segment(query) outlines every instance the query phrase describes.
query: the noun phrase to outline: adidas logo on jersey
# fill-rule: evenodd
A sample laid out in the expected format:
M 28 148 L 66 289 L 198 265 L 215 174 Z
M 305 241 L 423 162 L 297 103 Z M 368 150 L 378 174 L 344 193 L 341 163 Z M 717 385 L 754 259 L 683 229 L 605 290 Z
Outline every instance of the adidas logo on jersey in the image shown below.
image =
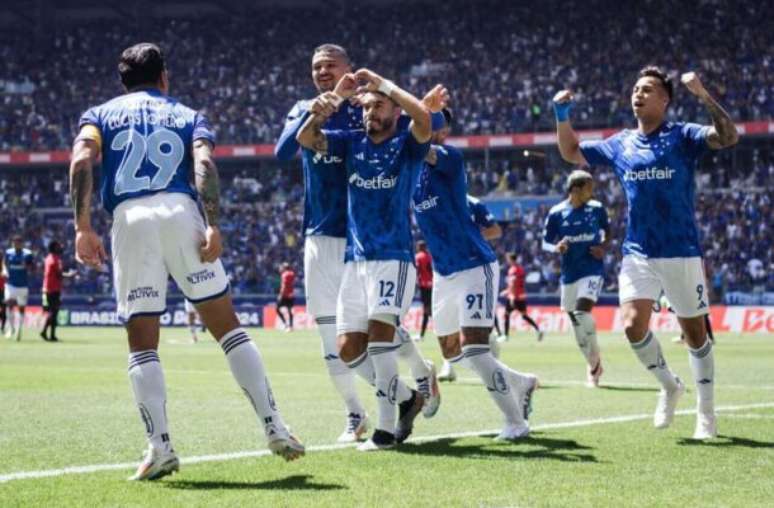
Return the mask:
M 316 164 L 322 163 L 325 164 L 336 164 L 344 162 L 342 158 L 334 155 L 326 155 L 316 152 L 313 158 L 313 162 Z
M 624 173 L 624 181 L 634 181 L 657 180 L 671 180 L 676 170 L 668 168 L 663 168 L 651 167 L 643 170 L 635 171 L 629 170 Z
M 389 299 L 385 299 L 380 302 L 379 306 L 391 306 L 391 303 Z
M 480 320 L 482 319 L 481 314 L 478 312 L 476 312 L 470 316 L 471 319 Z
M 438 204 L 438 196 L 430 196 L 430 197 L 418 203 L 414 203 L 414 207 L 415 211 L 420 212 L 428 210 L 437 206 Z
M 356 187 L 368 190 L 377 190 L 392 189 L 397 183 L 397 176 L 385 177 L 381 175 L 367 179 L 362 178 L 358 173 L 353 173 L 349 179 L 349 183 Z

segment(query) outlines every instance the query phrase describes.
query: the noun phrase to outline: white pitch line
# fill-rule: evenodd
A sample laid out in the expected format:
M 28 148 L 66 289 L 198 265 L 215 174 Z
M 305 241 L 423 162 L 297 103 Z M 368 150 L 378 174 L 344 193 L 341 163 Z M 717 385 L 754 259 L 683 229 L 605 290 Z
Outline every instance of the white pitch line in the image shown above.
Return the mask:
M 766 414 L 756 414 L 750 413 L 752 414 L 729 414 L 725 416 L 729 418 L 742 419 L 774 419 L 774 415 Z
M 73 466 L 57 469 L 34 471 L 24 471 L 4 474 L 0 475 L 0 484 L 16 480 L 52 477 L 74 474 L 82 474 L 106 471 L 132 469 L 138 465 L 135 461 L 131 463 L 103 464 L 80 466 Z M 588 419 L 565 422 L 548 423 L 532 426 L 532 431 L 536 431 L 580 427 L 603 424 L 620 423 L 651 419 L 653 414 L 634 414 L 592 419 Z M 195 464 L 209 462 L 220 462 L 246 458 L 251 458 L 267 456 L 272 453 L 268 450 L 256 450 L 187 457 L 181 458 L 181 464 Z M 450 439 L 485 436 L 498 433 L 499 429 L 463 432 L 425 436 L 420 436 L 407 440 L 411 443 L 419 443 Z M 774 402 L 767 402 L 741 405 L 716 407 L 717 412 L 730 412 L 743 410 L 767 408 L 774 408 Z M 344 444 L 317 445 L 307 447 L 307 452 L 322 452 L 339 450 L 355 447 L 357 443 Z M 696 410 L 677 410 L 676 415 L 693 415 Z

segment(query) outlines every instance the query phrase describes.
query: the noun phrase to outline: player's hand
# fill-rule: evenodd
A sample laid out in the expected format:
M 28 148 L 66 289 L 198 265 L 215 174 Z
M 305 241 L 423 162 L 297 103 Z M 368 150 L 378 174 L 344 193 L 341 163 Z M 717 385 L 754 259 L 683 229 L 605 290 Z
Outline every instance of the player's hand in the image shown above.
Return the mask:
M 701 82 L 698 76 L 695 72 L 688 72 L 681 75 L 681 81 L 686 88 L 694 95 L 700 98 L 707 97 L 708 93 Z
M 425 158 L 425 161 L 432 166 L 435 166 L 437 162 L 437 152 L 435 147 L 431 146 Z
M 384 80 L 384 78 L 366 68 L 361 68 L 353 74 L 358 83 L 363 83 L 357 88 L 358 93 L 374 92 L 379 90 L 379 86 Z
M 340 97 L 347 99 L 353 96 L 358 91 L 357 80 L 355 75 L 351 73 L 347 73 L 341 77 L 339 81 L 336 85 L 333 92 Z
M 592 256 L 599 260 L 601 260 L 604 258 L 606 250 L 603 246 L 599 245 L 594 245 L 589 248 L 589 252 L 590 252 Z
M 423 105 L 429 109 L 431 113 L 437 113 L 443 110 L 448 104 L 450 97 L 448 90 L 442 84 L 437 84 L 423 97 L 422 101 Z
M 100 268 L 107 258 L 107 255 L 100 237 L 93 229 L 84 229 L 76 231 L 75 247 L 76 253 L 76 260 L 81 263 L 96 269 Z
M 557 122 L 569 121 L 569 114 L 574 102 L 574 96 L 570 90 L 561 90 L 554 95 L 553 102 L 553 106 Z
M 327 118 L 332 115 L 337 109 L 337 105 L 335 95 L 333 92 L 325 92 L 316 98 L 312 103 L 310 107 L 310 113 L 323 116 Z
M 221 236 L 219 228 L 215 226 L 207 226 L 205 233 L 205 238 L 200 249 L 200 253 L 201 261 L 207 263 L 211 263 L 218 259 L 222 253 L 223 249 Z
M 565 254 L 568 251 L 569 247 L 569 241 L 567 238 L 563 238 L 557 245 L 556 247 L 557 251 L 561 254 Z
M 564 89 L 558 92 L 554 95 L 553 100 L 554 104 L 565 104 L 574 100 L 574 94 L 569 90 Z

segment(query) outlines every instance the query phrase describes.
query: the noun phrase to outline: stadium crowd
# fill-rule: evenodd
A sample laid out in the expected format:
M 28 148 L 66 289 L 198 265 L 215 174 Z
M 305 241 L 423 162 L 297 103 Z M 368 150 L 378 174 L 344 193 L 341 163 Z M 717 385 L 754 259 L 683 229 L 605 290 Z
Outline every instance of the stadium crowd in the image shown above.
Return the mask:
M 224 211 L 222 225 L 226 247 L 223 260 L 236 294 L 274 294 L 279 286 L 279 264 L 288 261 L 298 272 L 297 285 L 300 295 L 303 287 L 302 206 L 303 188 L 300 179 L 300 169 L 291 170 L 224 170 L 222 177 Z M 753 182 L 768 189 L 774 184 L 774 162 L 769 162 L 749 172 L 745 178 L 729 178 L 733 185 L 718 189 L 711 183 L 721 172 L 701 172 L 698 177 L 697 217 L 710 280 L 716 300 L 729 291 L 774 291 L 774 211 L 770 192 L 764 190 L 750 191 Z M 74 266 L 72 222 L 64 171 L 55 172 L 41 171 L 25 174 L 5 172 L 0 180 L 0 241 L 7 245 L 12 234 L 20 232 L 36 255 L 38 269 L 33 278 L 33 293 L 39 292 L 42 262 L 48 241 L 55 238 L 65 242 L 65 263 Z M 524 211 L 512 221 L 501 223 L 505 235 L 495 245 L 503 266 L 506 252 L 517 251 L 528 274 L 527 290 L 537 293 L 554 293 L 558 290 L 559 262 L 557 256 L 541 250 L 541 235 L 548 205 Z M 605 291 L 617 291 L 617 274 L 620 267 L 620 247 L 625 225 L 625 198 L 616 177 L 608 170 L 596 171 L 596 198 L 605 204 L 611 219 L 613 241 L 605 259 Z M 80 266 L 77 278 L 65 281 L 67 293 L 110 295 L 111 288 L 110 267 L 98 272 Z M 553 172 L 545 179 L 543 194 L 555 195 L 559 199 L 564 172 Z M 109 247 L 110 218 L 100 209 L 94 211 L 95 229 L 104 235 L 105 245 Z M 524 176 L 514 190 L 526 193 L 527 180 Z
M 356 65 L 367 64 L 418 93 L 441 81 L 452 91 L 460 135 L 552 130 L 553 124 L 550 101 L 555 91 L 569 86 L 579 98 L 573 120 L 577 127 L 613 127 L 632 124 L 627 97 L 637 70 L 652 59 L 657 46 L 660 64 L 674 73 L 694 69 L 737 121 L 774 118 L 774 31 L 767 29 L 769 16 L 764 3 L 748 0 L 727 3 L 709 0 L 693 3 L 653 0 L 629 5 L 627 16 L 609 16 L 621 8 L 615 0 L 564 1 L 556 0 L 526 4 L 489 0 L 474 2 L 452 0 L 442 3 L 412 3 L 403 8 L 388 5 L 348 4 L 346 8 L 310 7 L 304 9 L 263 6 L 251 15 L 181 20 L 150 19 L 73 22 L 58 19 L 54 26 L 32 30 L 27 26 L 4 27 L 0 35 L 0 151 L 67 149 L 74 137 L 80 112 L 121 92 L 115 70 L 118 51 L 141 39 L 159 42 L 169 56 L 172 94 L 209 115 L 221 144 L 270 143 L 277 138 L 285 114 L 296 100 L 314 96 L 309 72 L 311 49 L 326 40 L 347 46 Z M 670 113 L 676 117 L 708 120 L 704 109 L 695 98 L 679 90 Z M 382 29 L 372 30 L 373 19 L 378 19 Z M 701 41 L 690 34 L 702 33 Z

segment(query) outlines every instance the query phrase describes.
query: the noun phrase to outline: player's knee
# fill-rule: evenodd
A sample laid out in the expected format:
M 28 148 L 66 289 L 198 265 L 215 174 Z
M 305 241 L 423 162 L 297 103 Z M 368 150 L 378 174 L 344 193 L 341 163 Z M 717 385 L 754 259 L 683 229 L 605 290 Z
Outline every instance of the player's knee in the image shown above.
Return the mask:
M 458 333 L 444 336 L 438 338 L 442 354 L 445 359 L 450 359 L 458 357 L 462 354 L 460 342 Z
M 468 328 L 463 328 L 461 332 L 460 342 L 463 347 L 467 345 L 476 344 L 488 344 L 489 340 L 490 328 L 473 327 Z
M 343 334 L 338 336 L 337 341 L 337 345 L 340 359 L 344 362 L 351 362 L 366 352 L 367 347 L 367 343 L 365 339 L 365 334 Z M 360 335 L 364 337 L 359 337 Z

